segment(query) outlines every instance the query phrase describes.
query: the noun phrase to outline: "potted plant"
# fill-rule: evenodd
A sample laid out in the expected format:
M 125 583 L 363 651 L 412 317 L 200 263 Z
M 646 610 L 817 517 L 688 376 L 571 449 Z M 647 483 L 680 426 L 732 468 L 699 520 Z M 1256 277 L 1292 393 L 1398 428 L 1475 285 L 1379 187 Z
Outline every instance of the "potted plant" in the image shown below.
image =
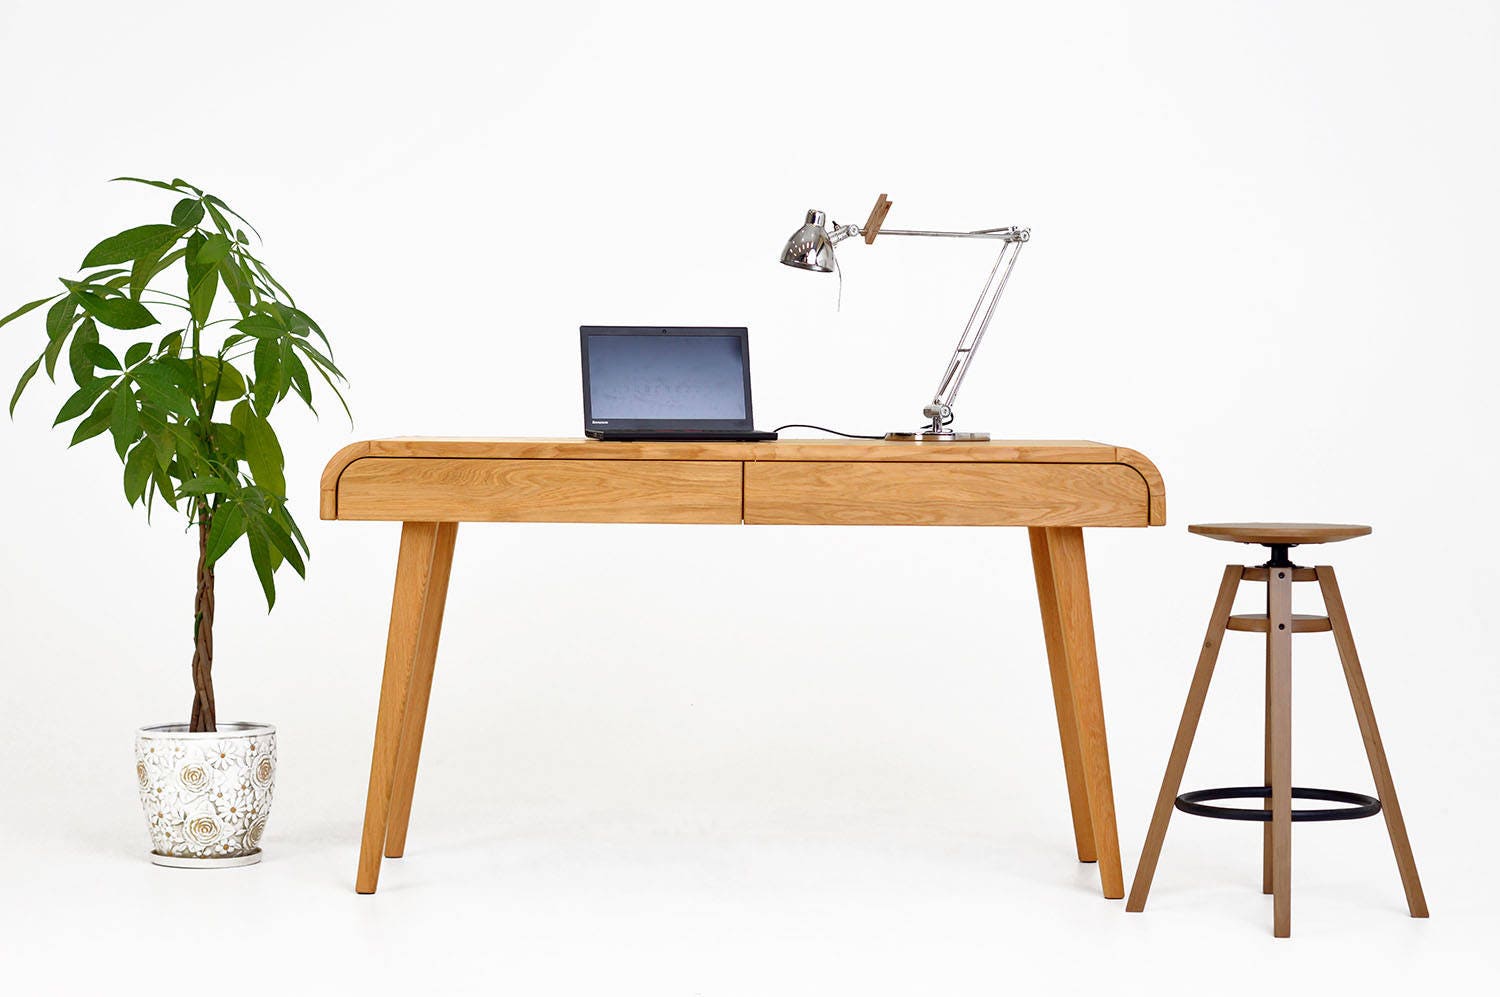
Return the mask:
M 0 327 L 45 305 L 46 347 L 22 375 L 10 402 L 10 413 L 39 370 L 55 381 L 60 364 L 76 384 L 53 424 L 76 423 L 69 446 L 107 435 L 123 465 L 123 495 L 150 515 L 158 501 L 186 516 L 198 539 L 191 674 L 193 695 L 189 721 L 140 728 L 136 737 L 137 778 L 157 864 L 183 866 L 245 865 L 258 861 L 273 788 L 276 756 L 275 728 L 268 724 L 218 722 L 212 679 L 215 568 L 237 546 L 246 546 L 269 608 L 275 604 L 275 573 L 286 563 L 303 576 L 308 545 L 287 507 L 282 450 L 270 419 L 278 404 L 294 394 L 312 410 L 314 374 L 344 403 L 336 382 L 344 382 L 322 330 L 254 253 L 243 228 L 255 229 L 218 197 L 182 180 L 120 179 L 169 192 L 175 198 L 168 221 L 135 227 L 103 240 L 86 253 L 76 278 L 60 278 L 62 292 L 24 304 L 0 320 Z

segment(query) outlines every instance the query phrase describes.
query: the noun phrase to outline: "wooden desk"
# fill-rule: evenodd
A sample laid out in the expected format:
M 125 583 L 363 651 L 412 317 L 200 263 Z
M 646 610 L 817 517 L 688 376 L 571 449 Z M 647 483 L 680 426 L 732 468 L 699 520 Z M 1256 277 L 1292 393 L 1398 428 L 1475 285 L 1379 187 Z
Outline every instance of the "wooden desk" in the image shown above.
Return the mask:
M 1124 897 L 1082 531 L 1083 527 L 1139 527 L 1165 524 L 1165 493 L 1161 477 L 1149 460 L 1134 450 L 1083 441 L 1005 441 L 931 444 L 825 440 L 754 443 L 608 443 L 583 440 L 402 438 L 354 443 L 335 454 L 321 477 L 320 514 L 323 519 L 401 521 L 401 533 L 356 886 L 358 893 L 374 893 L 383 857 L 401 857 L 404 847 L 458 522 L 482 522 L 1028 526 L 1079 861 L 1098 862 L 1104 897 Z

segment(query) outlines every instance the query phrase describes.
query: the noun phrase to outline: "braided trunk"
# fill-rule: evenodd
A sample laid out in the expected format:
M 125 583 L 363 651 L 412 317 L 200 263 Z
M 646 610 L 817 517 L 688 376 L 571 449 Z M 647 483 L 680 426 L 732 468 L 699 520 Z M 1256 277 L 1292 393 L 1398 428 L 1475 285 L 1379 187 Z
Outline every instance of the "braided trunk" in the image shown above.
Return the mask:
M 212 515 L 211 509 L 203 505 L 198 525 L 200 551 L 197 569 L 195 608 L 194 652 L 192 666 L 194 697 L 190 722 L 190 732 L 216 732 L 216 719 L 212 680 L 214 601 L 214 572 L 207 559 L 208 539 Z

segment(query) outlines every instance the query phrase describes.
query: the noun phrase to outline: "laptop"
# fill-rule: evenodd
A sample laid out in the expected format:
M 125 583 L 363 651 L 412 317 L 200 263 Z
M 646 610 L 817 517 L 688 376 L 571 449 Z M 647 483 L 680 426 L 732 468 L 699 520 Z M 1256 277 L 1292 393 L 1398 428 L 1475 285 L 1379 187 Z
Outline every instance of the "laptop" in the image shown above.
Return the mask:
M 602 440 L 760 441 L 777 439 L 777 433 L 754 430 L 747 328 L 739 327 L 621 327 L 581 326 L 581 345 L 585 435 Z

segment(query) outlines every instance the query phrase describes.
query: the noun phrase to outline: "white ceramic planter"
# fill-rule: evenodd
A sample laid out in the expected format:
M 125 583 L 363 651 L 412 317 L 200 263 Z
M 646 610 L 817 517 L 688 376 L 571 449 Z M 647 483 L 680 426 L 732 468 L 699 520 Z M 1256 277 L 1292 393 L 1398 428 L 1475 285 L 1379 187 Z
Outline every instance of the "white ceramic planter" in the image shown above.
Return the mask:
M 185 724 L 168 724 L 139 728 L 135 740 L 136 768 L 139 792 L 152 844 L 151 860 L 158 865 L 198 868 L 250 865 L 261 860 L 260 843 L 270 811 L 276 763 L 276 739 L 273 725 L 254 723 L 220 723 L 215 733 L 189 733 Z

